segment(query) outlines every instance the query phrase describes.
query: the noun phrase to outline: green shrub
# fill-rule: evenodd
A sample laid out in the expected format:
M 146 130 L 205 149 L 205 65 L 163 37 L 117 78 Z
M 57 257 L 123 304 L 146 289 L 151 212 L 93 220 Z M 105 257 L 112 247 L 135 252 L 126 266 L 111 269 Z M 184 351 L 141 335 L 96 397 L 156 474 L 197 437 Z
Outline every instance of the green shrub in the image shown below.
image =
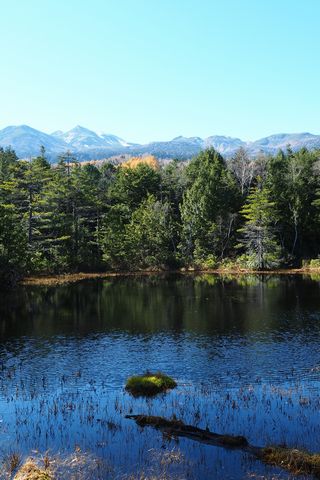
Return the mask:
M 312 268 L 320 268 L 320 258 L 316 258 L 318 259 L 311 259 L 309 263 L 309 267 Z
M 220 263 L 219 268 L 223 270 L 235 270 L 244 269 L 248 268 L 248 265 L 250 262 L 249 256 L 245 254 L 242 255 L 236 258 L 224 258 Z
M 197 242 L 196 241 L 196 246 L 194 252 L 194 264 L 197 269 L 206 270 L 212 269 L 216 269 L 218 265 L 217 257 L 213 254 L 208 252 L 201 248 Z

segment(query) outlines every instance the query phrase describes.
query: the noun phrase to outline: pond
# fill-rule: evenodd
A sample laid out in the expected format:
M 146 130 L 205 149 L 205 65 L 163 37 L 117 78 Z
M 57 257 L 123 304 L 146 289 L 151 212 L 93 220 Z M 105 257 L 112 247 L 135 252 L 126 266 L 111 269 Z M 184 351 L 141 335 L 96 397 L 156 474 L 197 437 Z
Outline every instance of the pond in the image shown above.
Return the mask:
M 71 468 L 67 459 L 76 452 L 86 455 L 70 478 L 131 478 L 150 477 L 177 479 L 231 479 L 296 478 L 284 471 L 264 464 L 244 452 L 205 445 L 188 439 L 172 439 L 149 427 L 142 429 L 132 420 L 124 418 L 126 414 L 173 415 L 187 423 L 219 433 L 245 435 L 251 444 L 260 446 L 279 444 L 320 452 L 320 284 L 319 280 L 298 275 L 225 277 L 212 275 L 191 276 L 152 275 L 145 277 L 123 277 L 85 281 L 76 284 L 56 286 L 26 286 L 0 295 L 0 453 L 3 458 L 15 451 L 23 458 L 31 455 L 65 459 L 64 468 Z M 134 398 L 123 390 L 127 377 L 147 370 L 165 372 L 177 380 L 178 388 L 152 399 Z M 64 472 L 60 478 L 68 478 Z

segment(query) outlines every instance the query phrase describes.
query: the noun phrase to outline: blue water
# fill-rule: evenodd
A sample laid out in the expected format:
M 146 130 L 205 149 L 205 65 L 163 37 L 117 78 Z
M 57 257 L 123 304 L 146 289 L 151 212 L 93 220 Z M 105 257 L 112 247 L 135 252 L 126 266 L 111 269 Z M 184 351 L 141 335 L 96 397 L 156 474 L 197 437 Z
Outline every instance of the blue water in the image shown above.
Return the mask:
M 68 455 L 77 450 L 88 452 L 108 468 L 92 474 L 91 478 L 124 478 L 128 475 L 166 474 L 168 478 L 218 479 L 281 478 L 296 478 L 283 471 L 263 464 L 246 453 L 200 444 L 187 439 L 169 439 L 150 427 L 142 429 L 124 416 L 129 413 L 142 413 L 169 417 L 174 415 L 188 423 L 220 433 L 245 435 L 251 444 L 262 446 L 276 443 L 320 452 L 320 295 L 319 280 L 299 276 L 226 278 L 213 276 L 191 277 L 169 276 L 170 277 L 122 278 L 82 282 L 74 285 L 47 287 L 22 287 L 15 291 L 1 295 L 0 318 L 0 452 L 3 457 L 15 450 L 23 456 L 50 454 Z M 163 371 L 177 379 L 178 388 L 165 395 L 149 400 L 133 398 L 123 389 L 128 376 L 147 370 Z

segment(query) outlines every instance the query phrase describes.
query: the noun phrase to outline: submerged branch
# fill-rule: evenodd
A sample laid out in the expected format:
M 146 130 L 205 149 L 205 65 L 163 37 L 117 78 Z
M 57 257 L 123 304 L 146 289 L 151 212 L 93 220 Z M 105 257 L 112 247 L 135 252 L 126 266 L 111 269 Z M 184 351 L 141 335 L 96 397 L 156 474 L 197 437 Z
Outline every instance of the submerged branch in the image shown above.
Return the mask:
M 242 436 L 223 435 L 205 430 L 189 425 L 184 424 L 182 421 L 174 419 L 173 420 L 169 420 L 162 417 L 155 416 L 135 415 L 127 415 L 126 418 L 135 420 L 140 427 L 151 426 L 164 432 L 170 436 L 177 436 L 189 438 L 204 443 L 216 446 L 223 446 L 227 448 L 236 448 L 247 449 L 249 445 L 247 439 Z
M 311 474 L 320 479 L 320 454 L 314 454 L 303 451 L 275 446 L 261 447 L 250 445 L 245 436 L 237 436 L 220 434 L 189 425 L 184 424 L 181 420 L 173 419 L 170 420 L 162 417 L 143 415 L 126 415 L 126 418 L 132 419 L 141 427 L 151 426 L 161 431 L 170 437 L 183 437 L 206 444 L 231 449 L 240 449 L 252 454 L 266 464 L 270 464 L 287 470 L 295 474 Z

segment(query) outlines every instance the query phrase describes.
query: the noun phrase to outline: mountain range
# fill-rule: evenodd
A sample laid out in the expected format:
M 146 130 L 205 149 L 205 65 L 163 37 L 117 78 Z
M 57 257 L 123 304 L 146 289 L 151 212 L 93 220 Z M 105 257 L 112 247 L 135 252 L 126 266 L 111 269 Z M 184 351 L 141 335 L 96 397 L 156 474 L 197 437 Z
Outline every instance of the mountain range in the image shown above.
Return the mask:
M 285 149 L 289 144 L 294 151 L 304 147 L 311 149 L 320 148 L 320 136 L 309 133 L 288 134 L 284 133 L 272 135 L 252 142 L 246 142 L 238 138 L 215 135 L 205 138 L 180 136 L 168 141 L 157 141 L 146 144 L 131 143 L 115 135 L 103 133 L 100 134 L 81 126 L 77 126 L 66 132 L 59 130 L 49 134 L 40 131 L 25 125 L 19 126 L 8 126 L 0 131 L 0 147 L 12 147 L 20 158 L 28 158 L 38 155 L 42 144 L 46 149 L 46 153 L 50 161 L 55 161 L 58 156 L 69 150 L 81 161 L 107 158 L 118 155 L 135 155 L 152 154 L 161 159 L 177 158 L 183 160 L 189 159 L 201 150 L 211 146 L 226 157 L 230 157 L 241 147 L 245 148 L 250 156 L 254 156 L 262 152 L 266 154 L 274 154 L 280 149 Z

